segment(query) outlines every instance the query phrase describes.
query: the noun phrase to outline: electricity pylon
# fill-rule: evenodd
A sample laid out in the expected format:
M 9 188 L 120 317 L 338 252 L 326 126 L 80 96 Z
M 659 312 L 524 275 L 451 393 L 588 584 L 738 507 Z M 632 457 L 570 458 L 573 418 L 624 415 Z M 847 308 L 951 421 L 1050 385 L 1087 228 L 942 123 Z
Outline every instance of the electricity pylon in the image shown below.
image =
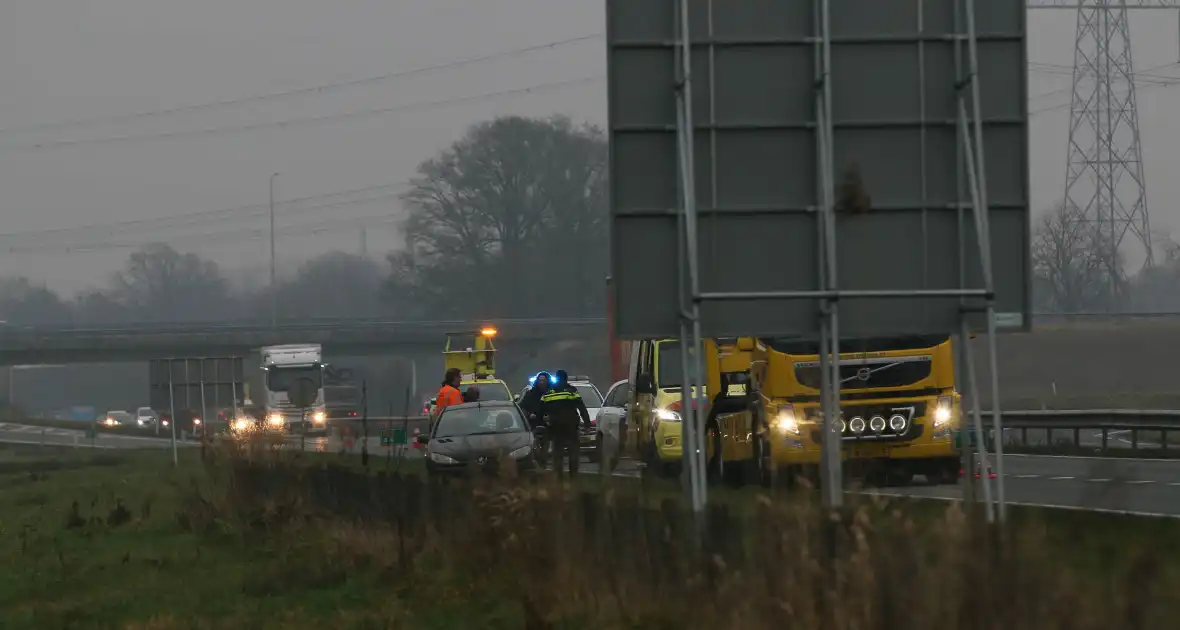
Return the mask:
M 1175 9 L 1180 7 L 1180 0 L 1028 0 L 1028 9 L 1071 9 L 1077 11 L 1077 19 L 1064 202 L 1068 210 L 1079 212 L 1094 224 L 1104 246 L 1102 256 L 1108 263 L 1113 294 L 1119 281 L 1116 264 L 1123 240 L 1129 232 L 1139 240 L 1145 252 L 1145 266 L 1153 266 L 1152 238 L 1145 184 L 1128 11 L 1142 9 Z

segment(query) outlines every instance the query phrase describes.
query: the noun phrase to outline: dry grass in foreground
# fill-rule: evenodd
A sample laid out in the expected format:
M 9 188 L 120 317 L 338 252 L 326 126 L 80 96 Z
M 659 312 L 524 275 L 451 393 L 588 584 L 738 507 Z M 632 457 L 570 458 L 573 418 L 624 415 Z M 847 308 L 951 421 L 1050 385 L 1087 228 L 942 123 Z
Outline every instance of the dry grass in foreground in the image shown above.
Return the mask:
M 192 497 L 183 513 L 187 527 L 208 536 L 230 535 L 254 549 L 265 544 L 270 560 L 258 589 L 313 588 L 360 574 L 373 575 L 379 590 L 398 596 L 372 605 L 354 627 L 423 628 L 696 628 L 756 630 L 761 628 L 1065 630 L 1167 628 L 1180 611 L 1175 543 L 1180 525 L 1074 514 L 1067 518 L 1026 514 L 1006 530 L 991 529 L 955 507 L 865 502 L 840 515 L 829 515 L 804 501 L 760 497 L 753 517 L 738 517 L 722 506 L 711 510 L 700 543 L 694 523 L 670 500 L 654 511 L 640 495 L 613 488 L 600 493 L 577 492 L 549 482 L 428 485 L 415 476 L 372 475 L 348 466 L 300 464 L 254 452 L 216 460 L 214 481 Z

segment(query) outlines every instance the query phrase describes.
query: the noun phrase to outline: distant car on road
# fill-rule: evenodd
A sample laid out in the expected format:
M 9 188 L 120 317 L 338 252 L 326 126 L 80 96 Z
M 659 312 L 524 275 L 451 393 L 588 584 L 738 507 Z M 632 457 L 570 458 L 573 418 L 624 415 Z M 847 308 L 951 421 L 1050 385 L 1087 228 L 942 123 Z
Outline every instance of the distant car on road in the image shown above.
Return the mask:
M 141 407 L 136 410 L 135 424 L 141 427 L 148 428 L 154 427 L 158 424 L 159 420 L 158 416 L 154 410 L 150 407 Z
M 100 420 L 101 425 L 107 427 L 130 426 L 135 424 L 135 417 L 126 411 L 120 410 L 110 410 Z

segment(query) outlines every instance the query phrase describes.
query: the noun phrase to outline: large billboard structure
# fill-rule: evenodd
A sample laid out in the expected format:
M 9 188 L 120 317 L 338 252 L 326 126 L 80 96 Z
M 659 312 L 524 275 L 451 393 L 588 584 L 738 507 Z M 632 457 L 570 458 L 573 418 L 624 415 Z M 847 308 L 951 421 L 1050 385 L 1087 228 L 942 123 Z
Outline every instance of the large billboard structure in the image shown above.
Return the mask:
M 620 338 L 680 338 L 701 357 L 701 337 L 794 336 L 820 339 L 825 378 L 825 416 L 839 423 L 838 357 L 840 338 L 938 333 L 953 334 L 1030 327 L 1029 197 L 1025 0 L 607 0 L 614 324 Z M 704 448 L 699 414 L 691 410 L 685 425 L 685 450 L 695 509 L 704 508 Z M 839 440 L 826 440 L 824 497 L 832 506 L 840 503 Z M 704 384 L 699 359 L 685 370 L 691 383 Z M 998 396 L 993 390 L 993 419 L 999 428 Z

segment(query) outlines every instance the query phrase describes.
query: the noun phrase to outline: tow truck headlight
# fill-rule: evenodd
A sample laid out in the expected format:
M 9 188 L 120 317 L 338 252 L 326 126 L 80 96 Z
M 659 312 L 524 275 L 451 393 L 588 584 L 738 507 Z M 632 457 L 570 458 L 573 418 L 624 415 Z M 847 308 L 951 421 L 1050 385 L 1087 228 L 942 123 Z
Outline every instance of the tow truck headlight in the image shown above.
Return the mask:
M 800 427 L 792 405 L 787 404 L 778 406 L 778 413 L 772 424 L 773 428 L 780 432 L 800 435 Z
M 201 423 L 201 419 L 199 418 L 194 418 L 193 421 L 194 426 L 199 426 Z
M 899 414 L 893 414 L 889 420 L 889 425 L 891 430 L 897 433 L 901 433 L 906 429 L 907 421 L 906 416 Z
M 953 398 L 948 396 L 941 396 L 938 400 L 933 413 L 933 426 L 937 428 L 947 424 L 953 419 Z
M 267 422 L 269 426 L 274 427 L 280 427 L 284 424 L 284 420 L 281 414 L 274 413 L 267 416 Z
M 432 462 L 442 464 L 456 464 L 459 462 L 451 457 L 438 453 L 434 452 L 430 452 L 429 457 Z
M 323 424 L 326 420 L 326 414 L 324 410 L 316 410 L 313 415 L 313 421 L 318 424 Z
M 855 434 L 859 435 L 865 432 L 866 426 L 866 422 L 864 418 L 859 416 L 854 416 L 849 423 L 849 429 Z
M 657 416 L 661 421 L 676 422 L 681 422 L 681 417 L 678 412 L 666 409 L 659 409 L 657 412 Z
M 232 425 L 233 430 L 239 432 L 244 432 L 250 429 L 252 423 L 249 418 L 240 417 L 235 419 Z

